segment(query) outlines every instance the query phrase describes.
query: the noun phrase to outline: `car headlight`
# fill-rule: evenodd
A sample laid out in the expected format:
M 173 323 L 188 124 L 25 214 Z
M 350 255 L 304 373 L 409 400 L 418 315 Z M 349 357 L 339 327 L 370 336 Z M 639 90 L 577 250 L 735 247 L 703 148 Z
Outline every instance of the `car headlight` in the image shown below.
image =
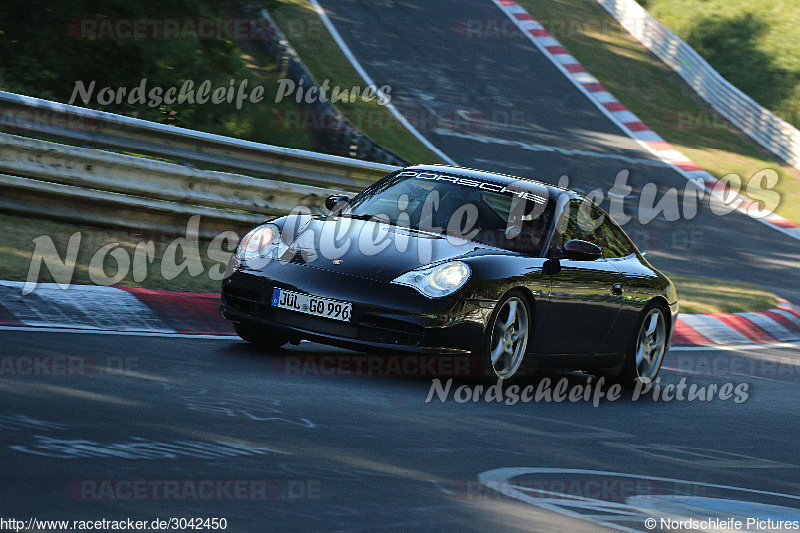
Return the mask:
M 412 287 L 425 296 L 432 298 L 447 296 L 453 293 L 463 286 L 470 276 L 471 271 L 468 265 L 459 261 L 455 261 L 410 271 L 396 278 L 392 283 Z
M 280 233 L 278 227 L 272 224 L 265 224 L 255 228 L 245 235 L 237 248 L 235 256 L 239 263 L 252 267 L 264 266 L 269 260 L 275 257 L 280 239 Z

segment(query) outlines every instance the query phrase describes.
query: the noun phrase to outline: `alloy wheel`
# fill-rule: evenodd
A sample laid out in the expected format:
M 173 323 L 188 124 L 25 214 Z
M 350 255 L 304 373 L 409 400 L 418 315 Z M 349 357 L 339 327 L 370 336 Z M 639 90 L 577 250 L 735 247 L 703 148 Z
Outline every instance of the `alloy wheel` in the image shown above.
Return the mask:
M 505 379 L 509 378 L 516 373 L 523 359 L 527 345 L 529 329 L 527 306 L 520 298 L 512 296 L 504 302 L 495 317 L 490 345 L 490 358 L 493 369 L 498 378 Z
M 653 380 L 660 368 L 665 351 L 666 343 L 666 329 L 664 317 L 662 311 L 657 307 L 650 310 L 645 316 L 641 324 L 635 351 L 637 377 L 644 383 L 648 383 Z

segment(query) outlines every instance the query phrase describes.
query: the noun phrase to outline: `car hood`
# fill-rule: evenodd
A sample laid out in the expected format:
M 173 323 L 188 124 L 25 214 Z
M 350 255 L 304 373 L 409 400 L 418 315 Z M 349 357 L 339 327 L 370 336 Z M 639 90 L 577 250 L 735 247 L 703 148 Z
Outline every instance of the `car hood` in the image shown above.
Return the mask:
M 381 282 L 389 282 L 406 272 L 428 264 L 458 258 L 470 253 L 488 248 L 478 243 L 429 233 L 372 220 L 360 220 L 342 217 L 331 219 L 309 219 L 289 245 L 289 254 L 295 256 L 294 261 L 325 270 L 369 279 Z

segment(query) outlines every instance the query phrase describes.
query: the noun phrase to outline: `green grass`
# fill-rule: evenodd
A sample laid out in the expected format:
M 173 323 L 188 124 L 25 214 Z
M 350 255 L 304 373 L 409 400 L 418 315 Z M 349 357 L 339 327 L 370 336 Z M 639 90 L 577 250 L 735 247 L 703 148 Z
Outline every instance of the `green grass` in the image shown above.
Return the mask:
M 718 178 L 734 172 L 743 178 L 744 183 L 760 169 L 773 168 L 779 173 L 779 182 L 775 189 L 783 198 L 775 212 L 800 224 L 800 171 L 782 162 L 740 132 L 720 121 L 689 87 L 670 69 L 630 36 L 593 0 L 518 0 L 573 55 L 620 101 L 668 142 Z M 715 0 L 695 3 L 698 9 L 707 9 Z M 662 0 L 651 0 L 651 4 Z
M 128 270 L 128 274 L 115 286 L 138 287 L 176 291 L 203 292 L 216 292 L 220 290 L 220 280 L 210 278 L 209 273 L 225 267 L 207 257 L 209 242 L 200 241 L 198 247 L 203 268 L 202 274 L 194 276 L 186 269 L 179 273 L 171 266 L 176 262 L 179 266 L 183 261 L 182 251 L 178 253 L 174 262 L 163 260 L 165 248 L 176 238 L 185 236 L 185 231 L 166 231 L 128 230 L 92 227 L 0 213 L 0 227 L 5 228 L 4 238 L 0 246 L 0 280 L 25 281 L 28 275 L 35 246 L 33 239 L 46 235 L 53 241 L 59 259 L 63 261 L 66 255 L 70 238 L 76 231 L 81 233 L 78 255 L 71 284 L 95 285 L 89 271 L 100 272 L 90 261 L 98 250 L 106 244 L 119 243 L 119 248 L 123 249 L 133 264 L 136 244 L 153 240 L 155 247 L 155 260 L 148 264 L 145 278 L 136 282 L 132 265 Z M 118 270 L 116 261 L 111 254 L 106 254 L 103 262 L 104 276 L 113 278 Z M 36 282 L 51 283 L 56 281 L 43 263 Z M 232 228 L 210 228 L 203 225 L 204 230 L 221 232 Z M 244 228 L 233 228 L 241 238 L 245 232 Z M 235 243 L 221 249 L 232 251 L 235 247 Z
M 700 2 L 689 0 L 645 0 L 644 4 L 651 14 L 694 48 L 724 77 L 755 100 L 796 126 L 800 125 L 800 34 L 797 30 L 797 24 L 800 19 L 800 4 L 795 0 L 707 0 Z
M 0 213 L 0 227 L 15 229 L 7 232 L 0 246 L 0 280 L 25 281 L 29 272 L 35 237 L 50 236 L 60 259 L 65 257 L 70 236 L 77 232 L 82 234 L 72 284 L 94 284 L 90 272 L 91 259 L 102 246 L 117 242 L 133 261 L 137 243 L 153 240 L 156 248 L 155 260 L 148 266 L 146 277 L 140 281 L 134 280 L 132 268 L 118 286 L 193 292 L 216 292 L 220 290 L 220 280 L 209 277 L 209 272 L 218 270 L 221 263 L 210 260 L 206 254 L 210 243 L 200 241 L 199 248 L 204 271 L 199 275 L 193 276 L 186 270 L 176 276 L 174 267 L 162 271 L 162 265 L 171 264 L 162 260 L 165 249 L 181 232 L 154 232 L 90 227 Z M 736 312 L 759 311 L 776 307 L 775 295 L 752 285 L 669 274 L 670 279 L 676 284 L 682 313 Z M 112 278 L 117 272 L 116 260 L 106 254 L 104 265 L 105 275 Z M 49 270 L 43 266 L 37 280 L 42 283 L 55 281 Z M 208 228 L 204 230 L 223 231 L 232 228 Z M 246 231 L 242 228 L 234 228 L 241 237 Z M 176 262 L 181 263 L 183 257 L 179 254 Z M 224 249 L 232 251 L 233 245 Z
M 735 312 L 755 312 L 775 308 L 777 303 L 776 296 L 770 292 L 750 284 L 673 274 L 667 274 L 676 286 L 681 313 L 694 314 L 700 313 L 704 314 L 722 312 L 730 313 Z
M 344 89 L 356 86 L 363 88 L 366 84 L 341 50 L 307 0 L 271 0 L 265 3 L 271 15 L 314 76 L 320 85 L 327 78 L 332 86 L 339 86 Z M 394 117 L 385 107 L 374 102 L 364 102 L 359 99 L 353 103 L 336 103 L 337 108 L 372 139 L 413 164 L 424 163 L 439 163 L 443 162 L 436 154 L 426 147 L 401 124 Z

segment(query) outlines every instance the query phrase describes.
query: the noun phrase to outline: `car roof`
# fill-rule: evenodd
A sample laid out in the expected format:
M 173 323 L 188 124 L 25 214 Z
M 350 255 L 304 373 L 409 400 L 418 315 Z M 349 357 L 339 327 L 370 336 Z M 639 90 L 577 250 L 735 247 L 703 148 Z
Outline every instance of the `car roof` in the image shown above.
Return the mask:
M 543 187 L 547 189 L 551 200 L 554 200 L 566 193 L 570 198 L 585 199 L 584 196 L 576 192 L 539 181 L 517 176 L 451 165 L 437 164 L 428 164 L 426 165 L 413 165 L 402 169 L 407 170 L 439 172 L 477 179 L 483 179 L 506 185 L 514 184 L 516 186 L 523 186 L 527 184 L 534 186 L 539 190 Z

